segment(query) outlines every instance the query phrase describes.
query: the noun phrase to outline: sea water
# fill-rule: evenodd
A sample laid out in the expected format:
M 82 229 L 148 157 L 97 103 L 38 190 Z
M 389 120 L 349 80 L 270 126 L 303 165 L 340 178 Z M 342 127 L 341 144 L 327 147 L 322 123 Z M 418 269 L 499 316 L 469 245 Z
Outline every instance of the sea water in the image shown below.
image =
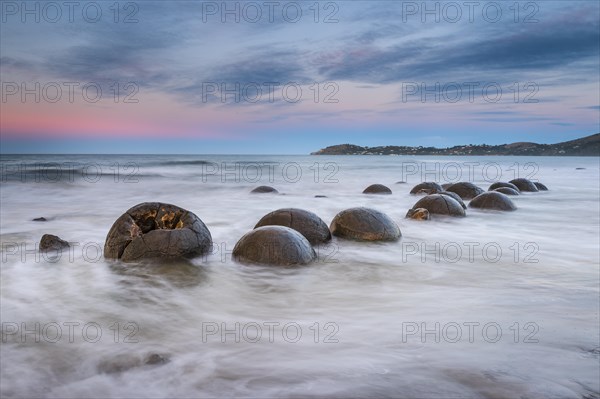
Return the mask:
M 3 155 L 1 190 L 1 393 L 3 397 L 303 397 L 590 398 L 599 396 L 599 253 L 600 199 L 598 158 L 337 156 L 25 156 Z M 336 239 L 317 250 L 320 258 L 309 266 L 291 268 L 240 265 L 230 258 L 234 244 L 268 212 L 290 206 L 312 211 L 329 224 L 338 211 L 360 205 L 386 212 L 400 227 L 403 239 L 394 243 L 363 243 Z M 128 208 L 145 201 L 169 202 L 194 212 L 208 226 L 215 244 L 210 254 L 184 262 L 130 265 L 104 260 L 101 251 L 112 223 Z M 405 214 L 420 197 L 408 193 L 419 181 L 470 181 L 485 189 L 494 181 L 524 176 L 543 183 L 551 190 L 511 197 L 518 208 L 515 212 L 494 212 L 468 209 L 466 218 L 435 218 L 429 221 L 405 220 Z M 71 242 L 71 248 L 60 253 L 40 254 L 36 247 L 45 232 Z M 363 195 L 361 190 L 376 182 L 391 187 L 393 195 Z M 274 186 L 281 194 L 250 195 L 251 190 L 260 185 Z M 155 353 L 160 361 L 146 362 Z M 46 222 L 31 221 L 45 216 Z

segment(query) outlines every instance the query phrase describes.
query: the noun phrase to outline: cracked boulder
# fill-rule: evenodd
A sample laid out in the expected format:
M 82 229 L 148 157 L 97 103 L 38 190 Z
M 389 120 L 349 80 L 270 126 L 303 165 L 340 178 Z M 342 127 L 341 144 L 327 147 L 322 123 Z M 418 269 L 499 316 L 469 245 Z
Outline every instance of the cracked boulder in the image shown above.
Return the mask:
M 454 192 L 443 191 L 438 193 L 439 194 L 448 196 L 456 200 L 463 208 L 463 209 L 467 209 L 467 207 L 460 196 Z
M 444 188 L 437 183 L 433 182 L 423 182 L 419 184 L 418 184 L 411 189 L 410 194 L 432 194 L 444 191 Z
M 484 190 L 470 182 L 458 182 L 448 187 L 445 191 L 457 193 L 463 200 L 471 199 L 483 193 Z
M 527 179 L 523 178 L 518 178 L 510 181 L 510 183 L 516 186 L 519 190 L 519 191 L 526 192 L 538 192 L 539 190 L 537 186 L 531 181 Z
M 406 218 L 410 218 L 416 220 L 429 220 L 430 218 L 430 214 L 428 210 L 424 208 L 418 208 L 414 209 L 409 209 L 409 210 L 406 215 Z
M 154 203 L 141 203 L 129 209 L 115 221 L 107 236 L 104 248 L 105 257 L 111 259 L 119 259 L 125 262 L 154 258 L 186 258 L 203 254 L 210 250 L 212 239 L 211 234 L 203 222 L 193 213 L 174 205 L 173 204 Z
M 414 205 L 412 209 L 416 209 L 423 208 L 429 211 L 430 214 L 453 216 L 461 217 L 465 216 L 465 211 L 461 204 L 451 196 L 439 194 L 431 194 L 433 195 L 428 195 L 422 198 Z
M 389 217 L 383 213 L 373 209 L 362 207 L 357 207 L 344 210 L 337 214 L 330 225 L 330 229 L 333 235 L 343 238 L 361 241 L 397 241 L 401 236 L 401 232 L 397 224 Z
M 316 254 L 311 245 L 305 237 L 297 231 L 287 227 L 270 225 L 257 228 L 245 234 L 236 244 L 233 250 L 233 257 L 237 262 L 253 264 L 287 266 L 308 264 L 316 258 Z
M 497 182 L 493 183 L 489 186 L 488 191 L 493 191 L 499 188 L 510 188 L 517 191 L 517 192 L 520 191 L 518 187 L 515 185 L 511 183 L 505 182 Z
M 331 240 L 331 233 L 326 223 L 315 214 L 305 210 L 294 208 L 284 208 L 272 212 L 266 215 L 256 224 L 255 229 L 264 226 L 271 225 L 275 225 L 288 227 L 299 232 L 313 245 L 324 243 Z

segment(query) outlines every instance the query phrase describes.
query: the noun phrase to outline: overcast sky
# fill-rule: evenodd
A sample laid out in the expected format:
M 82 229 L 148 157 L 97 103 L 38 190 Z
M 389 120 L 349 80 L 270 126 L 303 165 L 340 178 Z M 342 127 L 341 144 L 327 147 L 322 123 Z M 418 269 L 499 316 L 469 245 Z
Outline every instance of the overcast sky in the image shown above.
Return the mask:
M 516 141 L 559 142 L 599 132 L 600 116 L 600 6 L 598 1 L 476 2 L 416 2 L 388 1 L 280 2 L 120 1 L 76 2 L 3 2 L 0 30 L 0 65 L 2 96 L 0 121 L 2 152 L 151 153 L 250 153 L 303 154 L 332 144 L 445 146 L 474 143 L 498 144 Z

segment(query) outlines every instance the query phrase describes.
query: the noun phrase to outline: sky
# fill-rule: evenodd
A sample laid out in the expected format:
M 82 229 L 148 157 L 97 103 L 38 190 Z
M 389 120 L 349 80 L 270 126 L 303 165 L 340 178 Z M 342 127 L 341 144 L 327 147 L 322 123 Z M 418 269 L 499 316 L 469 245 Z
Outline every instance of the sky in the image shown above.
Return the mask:
M 462 144 L 499 144 L 520 141 L 556 143 L 600 132 L 600 1 L 447 2 L 377 1 L 108 1 L 46 2 L 1 0 L 0 47 L 0 78 L 2 85 L 0 116 L 0 153 L 103 153 L 306 154 L 329 145 L 348 143 L 366 146 L 403 145 L 443 147 Z

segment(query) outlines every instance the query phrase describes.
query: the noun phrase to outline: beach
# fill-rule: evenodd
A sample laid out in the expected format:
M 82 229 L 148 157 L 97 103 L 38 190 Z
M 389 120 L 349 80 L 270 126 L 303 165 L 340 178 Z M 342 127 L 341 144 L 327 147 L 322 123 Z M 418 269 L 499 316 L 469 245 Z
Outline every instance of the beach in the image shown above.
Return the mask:
M 599 365 L 599 175 L 598 158 L 567 157 L 239 156 L 124 156 L 32 156 L 2 155 L 1 232 L 2 397 L 214 397 L 223 395 L 245 397 L 498 397 L 567 398 L 597 397 Z M 293 207 L 313 211 L 328 224 L 339 211 L 360 205 L 384 212 L 398 224 L 403 235 L 397 243 L 359 242 L 337 238 L 316 249 L 317 260 L 301 268 L 237 264 L 230 255 L 237 241 L 266 214 L 277 209 Z M 130 265 L 102 257 L 106 234 L 115 220 L 130 207 L 147 200 L 174 204 L 194 212 L 209 228 L 214 246 L 210 253 L 185 261 Z M 452 170 L 461 170 L 460 178 L 486 190 L 492 181 L 526 177 L 544 183 L 550 191 L 522 194 L 512 198 L 518 209 L 514 213 L 468 209 L 464 218 L 437 217 L 425 222 L 404 218 L 419 198 L 408 191 L 423 180 L 444 183 L 457 176 Z M 42 234 L 55 234 L 72 245 L 54 257 L 36 250 Z M 394 193 L 383 196 L 361 194 L 372 183 L 385 184 Z M 249 195 L 259 185 L 273 186 L 280 194 Z

